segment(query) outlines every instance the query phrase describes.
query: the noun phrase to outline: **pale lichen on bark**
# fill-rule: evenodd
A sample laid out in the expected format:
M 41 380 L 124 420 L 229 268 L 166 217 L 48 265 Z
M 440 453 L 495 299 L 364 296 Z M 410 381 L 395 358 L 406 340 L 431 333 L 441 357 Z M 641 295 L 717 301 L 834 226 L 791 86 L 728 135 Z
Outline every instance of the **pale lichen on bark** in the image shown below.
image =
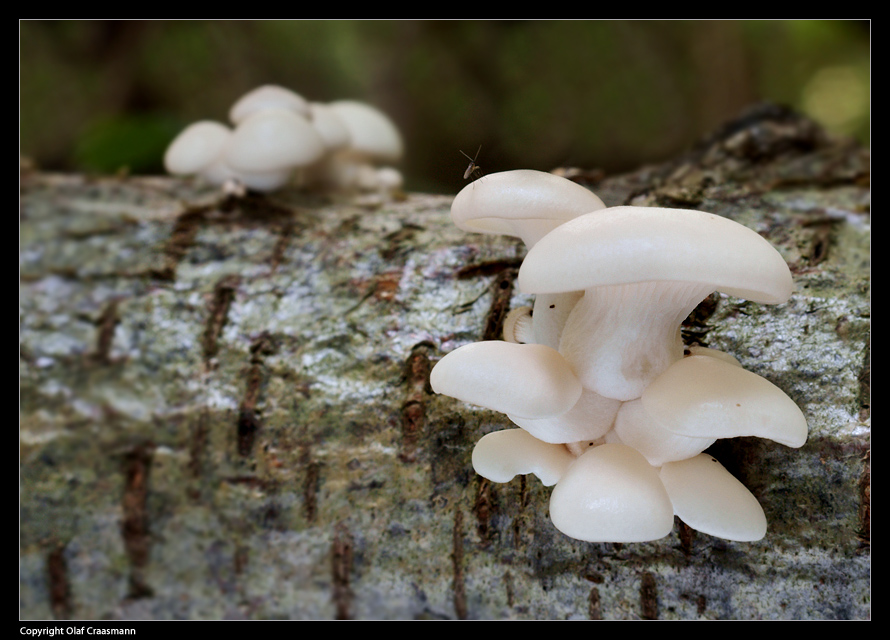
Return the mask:
M 810 122 L 769 109 L 740 119 L 682 159 L 590 185 L 609 204 L 685 205 L 734 218 L 773 241 L 791 266 L 797 289 L 789 303 L 771 308 L 717 295 L 684 335 L 732 353 L 749 369 L 777 384 L 799 403 L 809 421 L 810 439 L 800 451 L 749 439 L 720 443 L 712 452 L 759 497 L 771 525 L 765 540 L 755 543 L 724 542 L 679 526 L 663 541 L 621 545 L 580 543 L 555 531 L 547 518 L 548 491 L 532 476 L 496 486 L 476 476 L 469 461 L 472 447 L 483 433 L 509 426 L 504 416 L 431 394 L 424 377 L 438 358 L 461 344 L 481 339 L 490 315 L 498 310 L 498 279 L 518 266 L 525 250 L 516 239 L 462 233 L 448 220 L 451 197 L 414 194 L 372 209 L 290 193 L 233 202 L 195 185 L 165 178 L 90 179 L 28 172 L 22 175 L 20 286 L 21 618 L 620 618 L 857 619 L 871 616 L 868 506 L 870 267 L 868 157 L 862 149 L 824 137 Z M 511 307 L 528 299 L 512 291 Z

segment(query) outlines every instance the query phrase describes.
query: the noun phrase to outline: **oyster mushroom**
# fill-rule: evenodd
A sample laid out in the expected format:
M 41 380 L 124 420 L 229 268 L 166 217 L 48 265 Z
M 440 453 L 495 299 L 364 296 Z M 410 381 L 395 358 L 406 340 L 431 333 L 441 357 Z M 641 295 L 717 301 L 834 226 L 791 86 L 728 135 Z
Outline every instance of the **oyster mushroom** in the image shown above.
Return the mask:
M 269 191 L 279 188 L 288 181 L 296 169 L 310 166 L 322 158 L 326 150 L 322 138 L 305 118 L 288 109 L 274 107 L 255 111 L 247 115 L 237 126 L 225 150 L 223 162 L 251 189 Z
M 584 294 L 572 308 L 562 330 L 558 347 L 584 386 L 604 396 L 626 401 L 640 397 L 650 382 L 683 356 L 679 325 L 700 301 L 716 290 L 764 304 L 785 302 L 793 291 L 790 271 L 779 253 L 756 232 L 728 219 L 708 213 L 689 210 L 640 207 L 613 207 L 584 214 L 559 226 L 536 242 L 523 261 L 518 278 L 519 289 L 525 293 L 556 294 L 583 290 Z
M 234 103 L 229 112 L 229 119 L 235 125 L 239 124 L 252 114 L 267 109 L 283 109 L 288 110 L 305 118 L 310 116 L 310 105 L 303 97 L 291 90 L 277 85 L 268 84 L 257 87 L 245 94 Z
M 512 343 L 497 341 L 483 341 L 462 346 L 444 356 L 433 368 L 430 375 L 431 388 L 436 392 L 520 418 L 546 418 L 565 413 L 577 403 L 582 393 L 580 383 L 559 353 L 545 345 Z
M 575 458 L 564 445 L 544 443 L 521 429 L 507 429 L 490 433 L 484 436 L 477 442 L 472 455 L 472 464 L 478 474 L 494 482 L 506 483 L 518 474 L 535 474 L 546 487 L 557 483 Z
M 670 498 L 675 514 L 692 528 L 707 534 L 729 540 L 744 541 L 754 541 L 762 539 L 766 534 L 767 522 L 762 508 L 757 500 L 744 485 L 735 478 L 714 458 L 706 454 L 700 454 L 692 458 L 664 464 L 658 472 Z
M 389 117 L 371 105 L 356 100 L 339 100 L 327 104 L 327 117 L 334 118 L 345 127 L 348 134 L 348 143 L 332 152 L 317 173 L 317 181 L 333 189 L 345 191 L 376 191 L 389 189 L 394 179 L 395 169 L 381 173 L 379 165 L 388 165 L 399 161 L 403 154 L 403 141 L 398 129 Z M 401 175 L 394 180 L 401 185 Z
M 464 187 L 456 196 L 451 207 L 451 217 L 456 226 L 465 231 L 487 234 L 507 235 L 520 238 L 530 249 L 542 237 L 563 223 L 584 214 L 605 208 L 603 201 L 591 191 L 572 181 L 553 174 L 534 170 L 514 170 L 490 174 Z M 531 336 L 525 340 L 558 348 L 560 331 L 570 311 L 582 294 L 581 290 L 538 295 L 535 301 Z
M 549 510 L 552 522 L 560 531 L 573 538 L 591 542 L 639 542 L 657 539 L 669 535 L 674 523 L 674 510 L 667 491 L 658 473 L 639 452 L 624 444 L 605 444 L 588 449 L 574 461 L 559 480 L 551 493 Z
M 205 120 L 194 123 L 185 128 L 167 147 L 164 157 L 164 166 L 169 173 L 176 175 L 201 175 L 214 184 L 221 184 L 233 174 L 222 167 L 221 160 L 225 149 L 232 135 L 231 129 L 225 125 L 216 121 Z
M 654 416 L 665 430 L 682 437 L 699 438 L 727 438 L 753 436 L 769 439 L 793 448 L 799 448 L 806 442 L 808 431 L 806 419 L 798 406 L 780 389 L 761 376 L 718 358 L 700 355 L 685 358 L 675 363 L 653 381 L 642 394 L 641 403 L 649 415 Z
M 654 415 L 648 412 L 640 399 L 622 403 L 614 423 L 614 435 L 618 441 L 632 447 L 644 455 L 652 466 L 659 467 L 668 462 L 688 459 L 701 453 L 715 442 L 717 438 L 680 435 L 668 430 L 658 418 L 658 414 Z
M 532 170 L 514 170 L 490 174 L 464 187 L 456 196 L 451 207 L 451 217 L 457 227 L 468 232 L 514 236 L 522 239 L 526 246 L 531 247 L 543 236 L 564 222 L 589 212 L 606 208 L 601 199 L 589 190 L 572 181 L 549 173 Z

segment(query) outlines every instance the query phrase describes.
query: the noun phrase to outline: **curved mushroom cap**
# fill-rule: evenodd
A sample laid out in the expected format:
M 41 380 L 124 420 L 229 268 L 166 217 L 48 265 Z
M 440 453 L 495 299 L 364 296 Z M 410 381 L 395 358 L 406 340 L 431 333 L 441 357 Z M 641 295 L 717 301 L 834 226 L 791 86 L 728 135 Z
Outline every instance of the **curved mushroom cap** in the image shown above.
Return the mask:
M 619 441 L 632 447 L 644 455 L 652 466 L 659 467 L 666 463 L 691 458 L 701 453 L 715 442 L 716 438 L 704 438 L 680 435 L 667 430 L 660 424 L 658 420 L 647 412 L 639 399 L 621 405 L 615 420 L 613 432 Z
M 508 429 L 490 433 L 482 437 L 477 443 L 472 454 L 472 464 L 478 474 L 494 482 L 503 483 L 508 482 L 518 474 L 535 474 L 545 486 L 551 486 L 557 483 L 568 467 L 575 459 L 565 446 L 543 442 L 521 429 Z
M 780 254 L 759 234 L 727 218 L 699 211 L 650 207 L 619 206 L 581 216 L 563 224 L 542 238 L 528 253 L 521 267 L 518 279 L 519 288 L 525 293 L 553 293 L 586 289 L 599 286 L 655 281 L 699 282 L 713 285 L 713 289 L 735 296 L 762 303 L 779 303 L 789 299 L 793 287 L 790 271 Z
M 753 436 L 769 439 L 797 449 L 806 442 L 808 429 L 805 417 L 797 405 L 780 389 L 765 379 L 736 365 L 715 357 L 699 355 L 686 357 L 672 365 L 652 382 L 644 392 L 641 399 L 646 411 L 657 418 L 660 424 L 673 433 L 688 436 L 706 438 L 726 438 Z
M 727 471 L 718 461 L 708 454 L 701 454 L 687 460 L 667 463 L 660 470 L 660 476 L 673 505 L 674 512 L 680 519 L 691 527 L 706 534 L 730 540 L 743 541 L 754 541 L 762 539 L 766 535 L 767 521 L 761 506 L 747 488 Z
M 657 472 L 639 452 L 624 444 L 604 444 L 590 449 L 574 461 L 552 491 L 550 501 L 550 516 L 555 527 L 572 538 L 593 542 L 639 542 L 657 539 L 668 535 L 673 528 L 674 518 L 673 506 Z
M 431 370 L 430 381 L 433 391 L 504 413 L 527 418 L 544 418 L 561 414 L 572 408 L 581 396 L 582 390 L 580 383 L 562 356 L 555 350 L 544 345 L 511 343 L 498 341 L 483 341 L 462 346 L 443 357 Z
M 215 163 L 222 155 L 226 145 L 232 135 L 232 131 L 227 126 L 215 121 L 204 120 L 192 124 L 185 128 L 171 143 L 165 151 L 164 164 L 167 171 L 172 174 L 187 175 L 198 173 Z
M 383 113 L 371 105 L 358 101 L 343 100 L 333 102 L 328 105 L 344 123 L 349 132 L 350 139 L 349 152 L 377 162 L 395 162 L 401 158 L 403 151 L 403 144 L 401 136 L 395 124 Z
M 233 135 L 226 151 L 226 161 L 235 171 L 256 174 L 308 165 L 320 159 L 326 150 L 320 136 L 306 119 L 289 110 L 277 108 L 272 108 L 255 112 L 240 123 Z
M 572 408 L 557 416 L 534 419 L 523 418 L 511 413 L 507 414 L 512 422 L 528 432 L 537 439 L 549 443 L 568 443 L 597 440 L 610 431 L 621 406 L 621 401 L 604 397 L 591 390 L 583 389 L 580 398 Z
M 531 246 L 541 237 L 563 222 L 584 214 L 605 208 L 605 204 L 593 193 L 575 182 L 549 173 L 532 170 L 513 170 L 490 174 L 465 186 L 457 195 L 452 203 L 451 214 L 453 222 L 464 231 L 488 234 L 508 235 L 522 238 L 527 246 Z
M 349 129 L 333 108 L 323 103 L 309 103 L 309 119 L 322 138 L 329 151 L 340 149 L 348 146 L 350 139 Z
M 249 116 L 257 111 L 274 108 L 286 109 L 305 117 L 309 115 L 309 104 L 303 97 L 287 88 L 276 85 L 268 84 L 255 88 L 238 99 L 229 111 L 229 116 L 232 123 L 239 124 Z

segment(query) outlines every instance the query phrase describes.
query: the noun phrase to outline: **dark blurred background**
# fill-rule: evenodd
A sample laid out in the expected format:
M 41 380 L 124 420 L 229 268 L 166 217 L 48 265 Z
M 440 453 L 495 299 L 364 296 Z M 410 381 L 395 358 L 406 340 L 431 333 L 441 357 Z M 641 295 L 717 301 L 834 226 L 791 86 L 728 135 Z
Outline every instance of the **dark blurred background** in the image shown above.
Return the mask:
M 401 166 L 409 190 L 452 194 L 462 187 L 466 163 L 459 150 L 473 155 L 482 144 L 479 162 L 485 172 L 522 168 L 580 167 L 614 173 L 668 158 L 752 103 L 766 99 L 800 109 L 837 134 L 852 136 L 868 146 L 870 133 L 870 23 L 866 21 L 21 21 L 20 26 L 20 153 L 44 170 L 161 174 L 164 147 L 186 124 L 199 119 L 225 120 L 229 107 L 243 93 L 265 82 L 285 85 L 311 100 L 361 99 L 378 106 L 396 122 L 405 137 L 407 152 Z

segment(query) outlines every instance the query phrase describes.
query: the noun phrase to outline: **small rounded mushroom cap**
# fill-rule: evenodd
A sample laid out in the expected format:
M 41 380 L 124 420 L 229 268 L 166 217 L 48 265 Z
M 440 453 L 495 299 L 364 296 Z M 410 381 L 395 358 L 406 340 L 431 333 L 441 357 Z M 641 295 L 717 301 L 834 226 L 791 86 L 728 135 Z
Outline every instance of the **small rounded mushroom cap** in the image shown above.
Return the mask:
M 443 357 L 431 371 L 430 382 L 434 391 L 467 402 L 505 413 L 527 418 L 546 418 L 564 413 L 576 404 L 582 393 L 581 385 L 562 356 L 552 348 L 535 344 L 520 344 L 497 341 L 483 341 L 462 346 Z
M 267 109 L 286 109 L 305 117 L 309 116 L 309 104 L 303 97 L 287 88 L 276 85 L 268 84 L 256 88 L 241 97 L 231 108 L 229 114 L 230 119 L 233 124 L 239 124 L 255 112 Z
M 349 132 L 350 140 L 349 148 L 350 154 L 375 162 L 389 163 L 399 161 L 403 152 L 403 144 L 401 136 L 395 124 L 383 113 L 371 105 L 358 101 L 342 100 L 329 103 L 329 106 L 345 125 Z
M 242 121 L 236 129 L 226 151 L 226 161 L 235 171 L 255 174 L 273 172 L 312 164 L 322 157 L 325 151 L 324 144 L 320 136 L 306 119 L 289 110 L 274 108 L 258 111 Z
M 329 151 L 340 149 L 348 146 L 350 139 L 349 129 L 333 108 L 326 104 L 320 103 L 309 103 L 309 120 L 320 135 Z
M 472 454 L 472 464 L 478 474 L 494 482 L 505 483 L 517 475 L 531 473 L 537 476 L 545 486 L 553 486 L 562 476 L 575 458 L 564 445 L 546 443 L 538 440 L 522 429 L 508 429 L 490 433 L 482 437 L 477 443 Z
M 571 465 L 552 491 L 550 501 L 550 516 L 555 527 L 572 538 L 592 542 L 640 542 L 658 539 L 668 535 L 673 527 L 674 519 L 673 506 L 657 472 L 639 452 L 624 444 L 605 444 L 590 448 Z
M 696 456 L 713 444 L 717 438 L 705 438 L 679 435 L 664 428 L 655 417 L 649 414 L 643 406 L 641 400 L 637 399 L 621 405 L 614 423 L 614 433 L 622 443 L 629 445 L 644 455 L 652 466 L 659 467 L 667 462 L 683 460 Z
M 707 534 L 729 540 L 744 541 L 754 541 L 762 539 L 766 535 L 767 523 L 763 510 L 757 500 L 744 485 L 735 478 L 714 458 L 707 454 L 701 454 L 687 460 L 667 463 L 660 470 L 660 476 L 672 503 L 676 515 L 692 528 Z
M 586 289 L 601 286 L 656 281 L 694 282 L 712 285 L 714 290 L 761 303 L 782 303 L 790 297 L 793 288 L 790 270 L 778 252 L 756 232 L 727 218 L 699 211 L 650 207 L 619 206 L 605 209 L 573 219 L 553 230 L 530 249 L 519 271 L 518 286 L 524 293 L 554 293 Z
M 715 357 L 699 355 L 683 358 L 672 365 L 652 382 L 644 392 L 641 399 L 647 412 L 658 419 L 660 424 L 673 433 L 700 438 L 729 438 L 747 436 L 766 438 L 794 448 L 800 447 L 806 442 L 808 429 L 805 417 L 796 404 L 780 389 L 765 379 L 736 365 Z
M 467 185 L 455 197 L 451 209 L 452 220 L 461 230 L 478 233 L 508 235 L 521 238 L 529 248 L 541 237 L 563 222 L 587 213 L 605 208 L 605 204 L 593 193 L 575 182 L 546 172 L 531 170 L 514 170 L 489 174 Z
M 232 135 L 231 129 L 218 122 L 206 120 L 193 123 L 184 129 L 171 143 L 165 152 L 164 161 L 165 168 L 169 173 L 179 175 L 189 175 L 198 173 L 214 164 L 222 155 L 226 145 Z

